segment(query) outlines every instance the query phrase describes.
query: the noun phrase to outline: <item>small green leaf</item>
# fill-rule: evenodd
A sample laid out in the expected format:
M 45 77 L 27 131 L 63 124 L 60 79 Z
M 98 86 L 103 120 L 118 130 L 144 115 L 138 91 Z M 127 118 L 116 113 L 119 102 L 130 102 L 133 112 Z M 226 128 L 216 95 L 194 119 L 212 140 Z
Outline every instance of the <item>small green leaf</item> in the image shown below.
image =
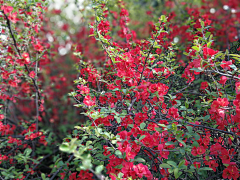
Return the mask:
M 193 46 L 192 49 L 196 50 L 198 53 L 200 50 L 198 46 L 197 46 Z
M 177 164 L 173 161 L 167 161 L 167 164 L 169 164 L 173 166 L 173 167 L 177 167 Z
M 116 150 L 115 153 L 117 156 L 122 156 L 122 152 L 118 150 Z
M 134 160 L 134 161 L 141 162 L 145 162 L 145 159 L 139 157 L 135 159 Z
M 214 170 L 212 168 L 208 167 L 204 167 L 202 168 L 198 169 L 200 170 Z
M 185 160 L 184 160 L 180 161 L 180 163 L 178 165 L 178 167 L 181 167 L 185 162 Z
M 186 126 L 187 129 L 190 134 L 192 133 L 193 129 L 194 128 L 190 126 Z
M 175 138 L 183 145 L 184 145 L 185 148 L 187 146 L 185 142 L 178 138 Z
M 211 32 L 207 32 L 205 35 L 206 39 L 207 38 L 211 35 Z
M 116 116 L 115 117 L 116 121 L 119 123 L 121 123 L 121 118 Z
M 200 68 L 192 68 L 189 70 L 192 70 L 196 72 L 202 72 L 204 70 Z
M 178 172 L 180 171 L 178 170 L 180 169 L 176 168 L 173 170 L 175 178 L 177 179 L 179 176 Z
M 96 174 L 100 174 L 101 172 L 104 168 L 104 166 L 102 165 L 98 165 L 100 166 L 97 166 L 95 170 Z
M 69 145 L 67 144 L 61 144 L 61 147 L 60 145 L 59 149 L 64 152 L 68 152 L 69 150 Z
M 29 148 L 25 150 L 24 153 L 25 154 L 27 155 L 25 156 L 29 156 L 32 151 L 32 149 L 29 149 Z
M 237 70 L 237 67 L 233 64 L 232 65 L 228 65 L 234 70 Z
M 196 133 L 193 134 L 193 135 L 195 139 L 195 140 L 199 140 L 200 138 L 200 136 Z
M 141 123 L 140 126 L 141 129 L 144 129 L 146 125 L 145 123 Z
M 159 167 L 171 169 L 171 166 L 168 164 L 164 163 L 159 165 L 161 166 Z
M 41 178 L 44 180 L 46 179 L 46 175 L 43 173 L 41 173 Z
M 199 147 L 199 145 L 197 141 L 194 141 L 192 145 L 193 147 L 196 146 L 194 147 Z
M 146 135 L 142 135 L 139 139 L 139 141 L 140 141 L 146 137 Z

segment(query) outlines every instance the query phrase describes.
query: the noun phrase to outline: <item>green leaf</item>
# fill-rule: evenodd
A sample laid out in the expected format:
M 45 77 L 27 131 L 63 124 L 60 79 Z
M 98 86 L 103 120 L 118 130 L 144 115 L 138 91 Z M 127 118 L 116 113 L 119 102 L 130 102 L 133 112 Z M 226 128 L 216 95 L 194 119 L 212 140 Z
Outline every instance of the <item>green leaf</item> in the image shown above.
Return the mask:
M 101 172 L 104 168 L 104 166 L 102 165 L 98 165 L 100 166 L 97 166 L 95 170 L 96 174 L 100 174 Z
M 115 153 L 117 156 L 122 156 L 122 152 L 118 150 L 116 150 Z
M 189 70 L 192 70 L 196 72 L 202 72 L 204 70 L 200 68 L 192 68 Z
M 185 142 L 178 138 L 175 138 L 183 145 L 184 145 L 185 148 L 187 146 Z
M 233 64 L 232 65 L 228 65 L 234 70 L 237 70 L 237 67 Z
M 139 141 L 140 141 L 146 137 L 146 135 L 142 135 L 139 139 Z
M 210 115 L 207 115 L 203 118 L 206 122 L 206 120 L 210 119 Z
M 192 133 L 193 129 L 194 128 L 190 126 L 186 126 L 187 129 L 190 134 Z
M 119 123 L 121 123 L 121 118 L 116 116 L 115 117 L 116 121 Z
M 32 149 L 29 149 L 29 148 L 25 150 L 24 153 L 25 154 L 27 155 L 25 156 L 29 156 L 32 151 Z
M 211 35 L 211 32 L 207 32 L 205 35 L 206 39 L 207 38 Z
M 177 167 L 177 164 L 173 161 L 167 161 L 167 164 L 169 164 L 173 166 L 173 167 Z
M 183 156 L 185 153 L 185 149 L 181 148 L 180 148 L 180 152 Z
M 208 167 L 204 167 L 202 168 L 198 169 L 200 170 L 214 170 L 212 168 Z
M 200 138 L 200 136 L 196 133 L 193 134 L 193 135 L 195 139 L 195 140 L 199 140 Z
M 67 152 L 69 151 L 69 145 L 67 144 L 61 144 L 60 148 L 59 146 L 60 151 Z
M 82 162 L 82 164 L 84 168 L 85 170 L 86 168 L 86 170 L 91 168 L 92 166 L 91 159 L 84 159 Z
M 159 165 L 161 166 L 159 167 L 171 169 L 171 166 L 168 164 L 164 163 Z
M 180 161 L 180 163 L 178 165 L 178 167 L 181 167 L 185 162 L 185 160 L 184 160 Z
M 173 170 L 175 178 L 177 179 L 179 176 L 179 172 L 178 174 L 179 170 L 180 169 L 176 168 Z
M 166 16 L 165 15 L 161 15 L 160 19 L 162 22 L 166 22 Z
M 196 146 L 194 147 L 199 147 L 199 145 L 197 141 L 194 141 L 192 145 L 193 147 Z
M 46 175 L 43 173 L 41 173 L 41 178 L 44 180 L 46 179 Z
M 167 142 L 166 141 L 165 145 L 176 145 L 176 143 L 171 141 Z
M 166 128 L 167 126 L 164 124 L 158 124 L 158 126 Z
M 134 161 L 141 162 L 145 162 L 145 159 L 139 157 L 135 159 L 134 160 Z
M 209 47 L 210 49 L 212 42 L 208 42 L 207 45 L 208 49 Z M 210 39 L 212 36 L 211 34 Z
M 193 46 L 192 49 L 196 50 L 198 53 L 200 50 L 198 46 L 197 46 Z
M 141 129 L 144 129 L 146 125 L 145 123 L 141 123 L 140 126 Z

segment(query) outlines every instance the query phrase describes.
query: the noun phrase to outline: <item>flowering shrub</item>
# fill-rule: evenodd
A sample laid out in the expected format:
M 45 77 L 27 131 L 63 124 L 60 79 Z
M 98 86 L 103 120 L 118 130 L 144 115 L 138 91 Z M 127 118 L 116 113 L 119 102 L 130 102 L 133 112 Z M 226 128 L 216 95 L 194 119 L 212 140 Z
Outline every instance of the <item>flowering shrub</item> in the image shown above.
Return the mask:
M 238 94 L 239 74 L 238 65 L 239 55 L 219 51 L 212 48 L 214 38 L 209 30 L 210 20 L 202 18 L 190 18 L 190 27 L 192 36 L 189 49 L 185 54 L 189 59 L 188 65 L 182 64 L 177 58 L 179 45 L 173 42 L 173 33 L 170 22 L 163 14 L 158 22 L 152 26 L 152 30 L 149 40 L 135 40 L 132 33 L 127 25 L 129 19 L 127 10 L 123 8 L 120 11 L 120 25 L 123 33 L 121 38 L 125 38 L 125 43 L 117 43 L 111 35 L 111 26 L 105 14 L 109 7 L 102 1 L 95 1 L 94 8 L 96 16 L 96 21 L 91 27 L 92 34 L 101 44 L 107 56 L 107 60 L 104 66 L 100 69 L 84 63 L 80 66 L 80 77 L 76 81 L 78 90 L 72 93 L 77 103 L 76 105 L 87 110 L 83 113 L 89 117 L 89 122 L 84 126 L 76 126 L 77 137 L 68 142 L 64 142 L 59 148 L 63 151 L 73 153 L 76 158 L 86 160 L 82 154 L 84 152 L 88 154 L 90 163 L 82 168 L 88 169 L 95 165 L 97 169 L 102 168 L 111 179 L 140 179 L 144 177 L 148 179 L 210 179 L 216 177 L 238 179 L 239 175 L 238 153 L 239 125 L 238 105 L 234 106 L 234 102 L 239 101 Z M 82 146 L 76 145 L 83 142 L 87 142 Z M 76 148 L 70 149 L 74 143 Z M 192 30 L 191 24 L 195 26 Z
M 94 0 L 86 7 L 91 7 L 93 11 L 87 9 L 82 11 L 92 13 L 90 20 L 90 30 L 83 26 L 80 32 L 72 35 L 68 34 L 70 23 L 66 22 L 61 28 L 61 32 L 53 32 L 51 22 L 45 14 L 48 5 L 45 0 L 25 1 L 1 1 L 1 33 L 7 40 L 1 39 L 0 46 L 1 55 L 0 130 L 1 135 L 0 156 L 0 177 L 6 179 L 120 179 L 221 179 L 239 179 L 240 102 L 239 47 L 235 41 L 240 37 L 237 25 L 240 21 L 239 14 L 240 7 L 236 0 L 226 1 L 202 1 L 195 4 L 177 1 L 163 1 L 164 5 L 156 1 L 146 15 L 137 2 L 142 3 L 134 0 L 133 8 L 139 8 L 143 16 L 144 29 L 138 28 L 138 23 L 126 1 L 116 0 Z M 75 104 L 88 119 L 86 123 L 75 126 L 62 142 L 55 126 L 75 116 L 66 112 L 71 108 L 62 113 L 60 108 L 70 106 L 70 99 L 65 98 L 64 105 L 59 103 L 67 89 L 60 91 L 63 86 L 70 86 L 71 75 L 57 76 L 59 64 L 69 60 L 59 56 L 54 52 L 69 44 L 73 45 L 73 53 L 76 57 L 70 56 L 73 61 L 78 61 L 78 75 L 75 81 L 76 89 L 69 94 L 75 100 Z M 64 43 L 53 41 L 61 33 L 69 37 Z M 155 13 L 160 6 L 162 9 L 161 14 Z M 53 15 L 61 12 L 53 9 Z

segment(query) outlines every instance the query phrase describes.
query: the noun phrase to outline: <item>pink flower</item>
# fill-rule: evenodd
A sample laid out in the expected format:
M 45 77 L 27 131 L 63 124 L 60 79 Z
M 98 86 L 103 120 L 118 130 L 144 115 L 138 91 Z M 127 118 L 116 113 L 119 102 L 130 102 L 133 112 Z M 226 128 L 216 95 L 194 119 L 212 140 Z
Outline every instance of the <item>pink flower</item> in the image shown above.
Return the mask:
M 43 47 L 40 43 L 36 43 L 38 44 L 33 45 L 35 49 L 36 50 L 40 52 L 43 51 Z
M 145 167 L 143 164 L 137 164 L 139 165 L 135 165 L 133 168 L 136 173 L 140 179 L 141 177 L 142 179 L 143 175 L 147 174 Z
M 11 12 L 12 12 L 13 8 L 14 7 L 8 6 L 3 6 L 2 5 L 1 10 L 3 10 L 5 14 L 7 14 Z
M 224 85 L 228 79 L 226 76 L 221 76 L 219 83 Z
M 88 95 L 86 96 L 85 97 L 83 103 L 88 106 L 92 106 L 96 104 L 95 101 L 96 101 L 96 97 L 92 98 L 90 98 L 92 97 Z
M 29 74 L 30 77 L 33 78 L 35 77 L 35 72 L 33 71 L 32 70 Z
M 30 58 L 28 53 L 24 52 L 22 55 L 23 59 L 25 62 L 25 64 L 29 64 L 30 62 Z
M 222 61 L 222 64 L 220 65 L 223 69 L 227 69 L 230 70 L 230 66 L 228 65 L 232 65 L 232 61 Z
M 168 159 L 169 151 L 168 151 L 164 149 L 164 145 L 163 144 L 159 144 L 158 147 L 159 152 L 160 150 L 160 156 L 165 159 Z
M 236 82 L 235 86 L 236 86 L 235 90 L 236 88 L 236 93 L 239 94 L 240 92 L 240 82 Z
M 4 115 L 2 114 L 0 114 L 0 120 L 4 119 Z

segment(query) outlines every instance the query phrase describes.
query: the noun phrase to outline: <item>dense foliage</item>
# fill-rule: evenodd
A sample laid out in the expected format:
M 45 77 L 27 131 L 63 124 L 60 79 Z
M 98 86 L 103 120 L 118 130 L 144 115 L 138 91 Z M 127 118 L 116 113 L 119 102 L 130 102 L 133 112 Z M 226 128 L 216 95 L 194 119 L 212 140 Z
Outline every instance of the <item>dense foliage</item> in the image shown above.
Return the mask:
M 85 1 L 81 4 L 75 1 L 76 10 L 74 19 L 70 19 L 62 10 L 48 8 L 49 4 L 44 0 L 0 0 L 1 39 L 0 44 L 0 69 L 1 75 L 0 108 L 0 179 L 41 179 L 45 180 L 62 179 L 120 179 L 147 179 L 151 180 L 184 179 L 238 179 L 240 167 L 240 73 L 239 69 L 240 57 L 240 5 L 238 0 L 203 0 L 199 1 L 189 0 L 156 0 L 152 1 L 142 0 L 125 1 L 121 0 L 99 0 Z

